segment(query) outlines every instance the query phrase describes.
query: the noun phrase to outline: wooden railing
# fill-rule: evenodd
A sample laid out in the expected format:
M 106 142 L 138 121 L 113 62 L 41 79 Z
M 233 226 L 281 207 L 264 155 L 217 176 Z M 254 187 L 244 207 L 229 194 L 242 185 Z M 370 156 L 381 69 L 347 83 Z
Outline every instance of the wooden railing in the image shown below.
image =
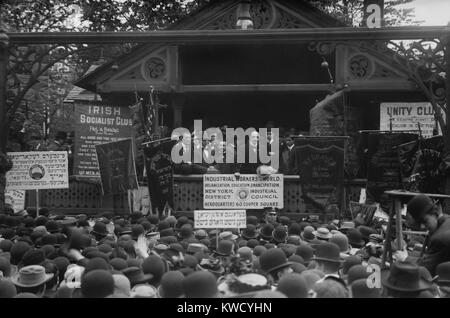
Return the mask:
M 114 197 L 110 196 L 103 196 L 100 184 L 90 183 L 74 179 L 69 182 L 69 189 L 45 190 L 40 191 L 40 206 L 49 208 L 61 213 L 73 214 L 84 213 L 90 214 L 105 211 L 113 211 L 117 213 L 128 213 L 129 211 L 127 195 L 123 195 Z M 197 209 L 203 209 L 203 194 L 202 175 L 174 175 L 174 207 L 175 211 L 186 212 L 191 212 Z M 284 207 L 283 212 L 290 213 L 305 213 L 305 205 L 301 197 L 301 189 L 299 176 L 284 176 Z M 358 179 L 356 180 L 348 180 L 345 185 L 346 198 L 346 202 L 359 200 L 360 189 L 365 186 L 365 179 Z M 27 207 L 35 207 L 35 191 L 27 191 Z
M 198 209 L 203 209 L 203 187 L 202 183 L 203 177 L 202 175 L 189 175 L 183 176 L 179 175 L 174 177 L 174 207 L 176 211 L 192 211 Z M 284 176 L 284 207 L 283 212 L 290 213 L 305 213 L 305 205 L 301 197 L 301 193 L 300 176 Z M 360 190 L 365 186 L 366 180 L 362 179 L 357 179 L 355 180 L 348 180 L 345 184 L 346 202 L 359 200 Z

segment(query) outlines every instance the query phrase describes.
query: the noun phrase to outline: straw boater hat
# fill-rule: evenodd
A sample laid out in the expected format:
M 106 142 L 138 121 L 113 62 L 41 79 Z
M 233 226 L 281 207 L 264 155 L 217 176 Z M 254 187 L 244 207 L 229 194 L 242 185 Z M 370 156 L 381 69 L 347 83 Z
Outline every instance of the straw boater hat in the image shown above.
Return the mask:
M 38 265 L 29 265 L 31 266 L 26 266 L 20 269 L 18 273 L 15 276 L 11 277 L 11 281 L 12 281 L 14 285 L 21 287 L 36 287 L 41 285 L 45 283 L 51 279 L 55 275 L 52 273 L 48 273 L 50 274 L 45 273 L 45 267 Z
M 313 232 L 317 239 L 323 240 L 327 240 L 331 238 L 332 236 L 332 235 L 329 230 L 325 227 L 321 227 L 316 230 L 318 231 Z

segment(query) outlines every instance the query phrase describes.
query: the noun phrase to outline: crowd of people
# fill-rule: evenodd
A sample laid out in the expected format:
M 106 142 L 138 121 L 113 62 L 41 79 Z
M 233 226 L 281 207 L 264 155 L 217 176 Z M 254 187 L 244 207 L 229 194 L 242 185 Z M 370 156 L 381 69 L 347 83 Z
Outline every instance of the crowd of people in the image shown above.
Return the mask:
M 350 298 L 410 297 L 438 298 L 450 297 L 450 219 L 442 213 L 440 206 L 424 195 L 417 195 L 408 204 L 408 215 L 411 222 L 426 228 L 430 234 L 425 241 L 413 236 L 404 236 L 405 249 L 396 251 L 392 241 L 393 259 L 382 260 L 386 226 L 380 223 L 364 224 L 353 221 L 336 220 L 323 224 L 315 219 L 294 220 L 272 211 L 265 211 L 258 216 L 248 215 L 246 228 L 240 229 L 199 229 L 194 227 L 194 220 L 186 216 L 167 216 L 147 215 L 137 212 L 124 216 L 106 212 L 96 216 L 80 215 L 72 216 L 52 214 L 48 209 L 42 208 L 37 216 L 35 210 L 30 209 L 20 214 L 0 213 L 0 297 L 7 298 L 193 298 L 247 297 L 252 298 Z

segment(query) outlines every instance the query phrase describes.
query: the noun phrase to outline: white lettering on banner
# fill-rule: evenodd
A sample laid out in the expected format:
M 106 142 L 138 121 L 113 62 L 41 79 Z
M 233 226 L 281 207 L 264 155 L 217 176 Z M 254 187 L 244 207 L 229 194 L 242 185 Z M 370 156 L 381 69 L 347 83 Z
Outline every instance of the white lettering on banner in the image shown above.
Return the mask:
M 194 227 L 197 228 L 246 228 L 246 210 L 194 210 Z
M 55 151 L 53 152 L 12 152 L 8 153 L 13 162 L 13 167 L 6 175 L 6 190 L 24 190 L 47 189 L 60 189 L 69 187 L 68 176 L 68 161 L 67 152 L 63 151 Z
M 283 192 L 283 175 L 279 174 L 270 175 L 267 179 L 261 180 L 257 174 L 241 175 L 237 179 L 234 174 L 214 175 L 206 175 L 203 176 L 203 207 L 206 209 L 260 209 L 268 207 L 272 207 L 281 209 L 284 207 Z
M 380 130 L 390 130 L 392 121 L 392 131 L 409 130 L 418 130 L 418 123 L 420 123 L 421 132 L 424 137 L 430 137 L 433 135 L 433 131 L 436 127 L 436 122 L 432 105 L 429 103 L 380 103 Z M 439 126 L 438 133 L 442 134 Z

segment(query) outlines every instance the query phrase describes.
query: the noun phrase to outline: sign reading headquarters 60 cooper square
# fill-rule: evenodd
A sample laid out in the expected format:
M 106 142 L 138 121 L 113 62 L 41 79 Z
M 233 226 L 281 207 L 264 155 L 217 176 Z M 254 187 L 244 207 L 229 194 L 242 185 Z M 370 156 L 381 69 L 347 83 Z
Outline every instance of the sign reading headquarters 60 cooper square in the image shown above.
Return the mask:
M 75 107 L 75 141 L 74 174 L 83 177 L 100 177 L 99 168 L 97 163 L 95 146 L 101 144 L 112 142 L 128 138 L 132 138 L 134 135 L 132 116 L 131 110 L 127 107 L 123 107 L 107 105 L 101 102 L 96 102 L 78 101 Z
M 261 209 L 269 207 L 283 209 L 283 174 L 274 174 L 263 180 L 257 174 L 244 174 L 237 177 L 233 174 L 224 174 L 216 175 L 212 174 L 203 176 L 203 205 L 205 209 Z

